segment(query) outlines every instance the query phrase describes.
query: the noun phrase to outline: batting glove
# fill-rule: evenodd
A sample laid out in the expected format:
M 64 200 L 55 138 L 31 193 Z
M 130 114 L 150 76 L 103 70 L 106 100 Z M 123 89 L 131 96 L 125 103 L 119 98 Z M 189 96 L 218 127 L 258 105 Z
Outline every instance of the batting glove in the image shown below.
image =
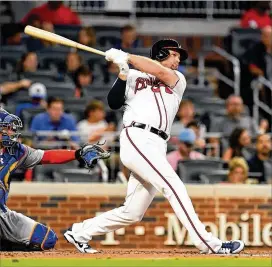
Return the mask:
M 117 64 L 120 62 L 128 62 L 128 53 L 125 53 L 124 51 L 112 48 L 108 50 L 105 53 L 105 57 L 107 61 L 112 61 Z

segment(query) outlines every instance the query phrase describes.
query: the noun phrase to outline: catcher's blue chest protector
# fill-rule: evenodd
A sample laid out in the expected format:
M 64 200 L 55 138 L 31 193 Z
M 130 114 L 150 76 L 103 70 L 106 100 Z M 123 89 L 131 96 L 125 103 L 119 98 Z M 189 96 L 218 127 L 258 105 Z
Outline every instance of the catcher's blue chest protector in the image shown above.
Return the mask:
M 14 154 L 12 155 L 5 149 L 4 148 L 2 152 L 0 152 L 0 188 L 4 189 L 5 193 L 4 197 L 0 203 L 0 205 L 5 205 L 6 202 L 8 197 L 8 193 L 10 188 L 10 184 L 11 180 L 10 181 L 10 176 L 16 169 L 21 158 L 25 155 L 26 151 L 25 147 L 23 146 L 19 143 L 17 143 L 14 147 Z

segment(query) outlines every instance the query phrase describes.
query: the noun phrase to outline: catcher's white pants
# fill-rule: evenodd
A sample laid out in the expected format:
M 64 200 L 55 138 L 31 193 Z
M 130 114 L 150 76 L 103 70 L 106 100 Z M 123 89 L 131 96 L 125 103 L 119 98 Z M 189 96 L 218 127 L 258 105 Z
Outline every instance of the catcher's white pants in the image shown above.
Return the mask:
M 183 182 L 181 180 L 169 164 L 166 158 L 166 142 L 160 137 L 152 133 L 145 130 L 133 127 L 128 127 L 121 132 L 120 141 L 120 156 L 123 163 L 132 173 L 129 179 L 126 199 L 124 206 L 111 210 L 91 219 L 86 220 L 80 223 L 73 224 L 72 230 L 74 234 L 74 238 L 79 242 L 88 242 L 93 236 L 100 235 L 113 231 L 136 222 L 140 222 L 153 199 L 157 191 L 161 192 L 168 200 L 180 221 L 187 229 L 192 241 L 199 250 L 203 252 L 216 252 L 220 249 L 222 242 L 210 233 L 208 233 L 196 214 Z

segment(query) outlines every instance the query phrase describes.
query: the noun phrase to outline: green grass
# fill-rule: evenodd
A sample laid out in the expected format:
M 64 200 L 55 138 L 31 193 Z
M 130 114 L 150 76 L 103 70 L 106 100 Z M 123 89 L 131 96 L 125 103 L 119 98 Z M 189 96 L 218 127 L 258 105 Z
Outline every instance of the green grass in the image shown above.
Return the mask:
M 92 259 L 88 258 L 76 259 L 0 259 L 0 267 L 68 267 L 80 267 L 84 266 L 97 267 L 107 267 L 105 266 L 114 267 L 154 267 L 152 266 L 161 267 L 228 267 L 271 267 L 271 259 L 238 258 L 229 258 L 222 257 L 218 258 L 190 258 L 168 259 Z

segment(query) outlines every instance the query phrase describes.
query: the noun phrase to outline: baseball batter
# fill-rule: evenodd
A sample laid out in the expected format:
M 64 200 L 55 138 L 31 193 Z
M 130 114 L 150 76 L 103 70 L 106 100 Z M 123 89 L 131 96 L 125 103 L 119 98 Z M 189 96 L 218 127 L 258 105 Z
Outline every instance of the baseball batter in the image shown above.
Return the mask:
M 183 75 L 177 70 L 180 62 L 187 58 L 187 52 L 181 48 L 177 41 L 171 39 L 156 41 L 151 50 L 151 59 L 145 57 L 129 54 L 117 49 L 106 50 L 106 60 L 112 61 L 119 66 L 120 71 L 119 76 L 108 95 L 108 102 L 111 109 L 125 108 L 123 119 L 124 128 L 120 136 L 120 156 L 122 162 L 131 172 L 128 184 L 126 201 L 123 206 L 106 212 L 99 216 L 79 223 L 74 223 L 71 228 L 66 231 L 64 235 L 69 242 L 75 245 L 78 250 L 84 253 L 96 253 L 94 249 L 89 246 L 88 242 L 93 236 L 101 235 L 140 221 L 153 199 L 157 190 L 167 198 L 180 221 L 186 228 L 195 246 L 203 253 L 234 254 L 239 253 L 244 247 L 244 243 L 238 240 L 223 242 L 205 230 L 205 226 L 201 222 L 196 214 L 183 182 L 171 167 L 166 158 L 167 142 L 170 136 L 171 126 L 179 107 L 186 85 L 186 81 Z M 132 65 L 136 69 L 129 69 L 128 63 Z
M 62 164 L 77 159 L 88 168 L 92 168 L 96 164 L 98 159 L 109 157 L 109 153 L 105 151 L 97 145 L 86 145 L 77 150 L 50 150 L 46 151 L 33 149 L 18 142 L 19 132 L 23 125 L 19 117 L 15 116 L 0 108 L 0 250 L 17 248 L 29 251 L 36 250 L 47 250 L 53 248 L 57 241 L 56 233 L 49 227 L 39 223 L 24 215 L 10 210 L 6 204 L 10 188 L 10 175 L 18 168 L 32 168 L 38 164 Z

